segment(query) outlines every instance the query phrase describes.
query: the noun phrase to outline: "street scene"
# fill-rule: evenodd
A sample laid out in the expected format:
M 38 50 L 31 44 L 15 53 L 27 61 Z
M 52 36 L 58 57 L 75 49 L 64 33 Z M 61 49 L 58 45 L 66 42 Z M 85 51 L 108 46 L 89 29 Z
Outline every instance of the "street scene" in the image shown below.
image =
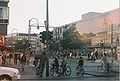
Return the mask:
M 15 1 L 7 0 L 0 0 L 0 81 L 54 81 L 52 80 L 59 81 L 120 81 L 120 0 L 61 0 L 13 0 Z
M 19 69 L 21 75 L 21 79 L 18 81 L 32 81 L 36 80 L 34 81 L 45 80 L 58 80 L 56 81 L 63 80 L 70 80 L 75 81 L 80 80 L 87 81 L 91 80 L 90 81 L 96 80 L 115 81 L 119 81 L 119 66 L 116 61 L 115 63 L 114 61 L 115 65 L 113 65 L 117 67 L 116 68 L 114 71 L 112 71 L 108 74 L 104 72 L 101 69 L 99 72 L 98 67 L 99 66 L 101 65 L 100 60 L 100 59 L 97 60 L 93 62 L 94 61 L 88 60 L 87 61 L 87 56 L 83 56 L 84 60 L 84 67 L 83 65 L 84 70 L 84 74 L 82 76 L 81 74 L 79 75 L 76 74 L 76 68 L 78 63 L 78 59 L 77 58 L 71 59 L 67 59 L 68 64 L 67 65 L 68 67 L 69 65 L 71 69 L 71 73 L 68 77 L 67 75 L 62 76 L 58 76 L 57 73 L 53 73 L 55 74 L 53 76 L 49 75 L 49 77 L 46 77 L 46 69 L 44 69 L 43 76 L 44 77 L 40 77 L 36 75 L 36 68 L 34 64 L 33 66 L 34 57 L 30 57 L 29 65 L 26 64 L 24 68 L 24 72 L 22 69 L 22 65 L 18 60 L 18 63 L 16 64 L 14 64 L 14 59 L 12 58 L 10 63 L 11 64 L 7 63 L 3 66 L 15 68 Z M 52 59 L 49 59 L 49 68 L 52 68 L 52 65 L 51 64 L 53 63 L 54 59 L 50 58 Z M 60 60 L 59 58 L 59 62 L 60 64 Z

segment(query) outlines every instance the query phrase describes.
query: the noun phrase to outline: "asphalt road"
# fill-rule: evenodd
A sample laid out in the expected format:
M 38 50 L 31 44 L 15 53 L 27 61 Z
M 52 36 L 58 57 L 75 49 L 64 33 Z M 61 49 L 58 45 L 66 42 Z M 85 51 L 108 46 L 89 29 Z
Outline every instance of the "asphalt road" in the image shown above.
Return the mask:
M 42 80 L 46 81 L 50 80 L 48 81 L 54 81 L 52 80 L 59 81 L 59 80 L 62 81 L 60 80 L 65 81 L 79 81 L 77 80 L 81 81 L 79 80 L 84 81 L 119 81 L 119 74 L 117 73 L 103 74 L 105 73 L 99 73 L 96 68 L 99 64 L 99 62 L 92 63 L 89 61 L 85 61 L 84 67 L 85 71 L 85 74 L 82 76 L 77 76 L 75 72 L 75 70 L 77 63 L 78 62 L 74 61 L 69 60 L 68 63 L 69 67 L 70 66 L 72 70 L 72 72 L 70 76 L 58 77 L 57 76 L 51 77 L 46 77 L 45 74 L 45 70 L 44 68 L 44 73 L 42 79 L 41 77 L 37 77 L 35 74 L 35 70 L 34 66 L 31 65 L 27 66 L 26 67 L 24 72 L 23 73 L 19 67 L 19 69 L 22 76 L 20 81 L 40 81 L 38 80 L 42 81 Z M 50 62 L 52 61 L 51 59 Z
M 16 81 L 49 81 L 47 80 L 51 81 L 55 80 L 53 81 L 118 81 L 120 80 L 119 77 L 120 77 L 118 73 L 111 73 L 109 74 L 99 73 L 96 68 L 100 63 L 99 62 L 95 62 L 93 63 L 89 61 L 85 61 L 84 67 L 85 71 L 85 74 L 82 76 L 77 76 L 75 72 L 76 64 L 77 66 L 77 61 L 73 60 L 68 60 L 68 65 L 71 67 L 72 71 L 71 75 L 70 76 L 58 77 L 57 76 L 51 77 L 46 77 L 45 74 L 46 71 L 44 69 L 44 73 L 42 79 L 41 77 L 37 77 L 36 75 L 35 68 L 32 64 L 33 59 L 32 58 L 30 65 L 26 65 L 24 73 L 21 69 L 21 65 L 20 64 L 16 65 L 12 64 L 13 65 L 6 65 L 11 67 L 18 68 L 19 70 L 21 75 L 21 79 Z M 50 59 L 50 62 L 52 62 L 52 59 Z

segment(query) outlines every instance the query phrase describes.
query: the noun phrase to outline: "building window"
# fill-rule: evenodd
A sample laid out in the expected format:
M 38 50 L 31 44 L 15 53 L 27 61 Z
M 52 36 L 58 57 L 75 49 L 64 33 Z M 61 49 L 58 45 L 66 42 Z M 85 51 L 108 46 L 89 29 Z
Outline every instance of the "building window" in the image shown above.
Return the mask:
M 3 21 L 4 20 L 0 19 L 0 23 L 3 23 Z
M 7 7 L 8 5 L 8 3 L 4 2 L 0 2 L 0 6 Z
M 8 20 L 4 20 L 4 23 L 8 23 Z
M 3 8 L 0 8 L 0 18 L 3 17 Z
M 7 7 L 0 7 L 0 18 L 3 19 L 8 19 L 9 17 L 9 8 Z

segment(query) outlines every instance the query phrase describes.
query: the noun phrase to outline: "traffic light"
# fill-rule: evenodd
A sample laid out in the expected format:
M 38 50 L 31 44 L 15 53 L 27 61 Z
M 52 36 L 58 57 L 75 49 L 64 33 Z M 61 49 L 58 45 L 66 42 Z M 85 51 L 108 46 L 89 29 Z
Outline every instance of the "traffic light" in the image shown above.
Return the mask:
M 45 43 L 46 39 L 46 31 L 42 31 L 44 32 L 40 32 L 40 42 Z
M 53 32 L 48 31 L 48 36 L 47 36 L 46 36 L 46 32 L 47 31 L 42 31 L 44 32 L 40 32 L 40 42 L 45 43 L 47 40 L 47 38 L 46 37 L 48 37 L 48 41 L 49 40 L 52 40 L 53 36 Z
M 49 30 L 48 35 L 48 39 L 51 40 L 52 40 L 53 36 L 53 32 L 50 32 Z

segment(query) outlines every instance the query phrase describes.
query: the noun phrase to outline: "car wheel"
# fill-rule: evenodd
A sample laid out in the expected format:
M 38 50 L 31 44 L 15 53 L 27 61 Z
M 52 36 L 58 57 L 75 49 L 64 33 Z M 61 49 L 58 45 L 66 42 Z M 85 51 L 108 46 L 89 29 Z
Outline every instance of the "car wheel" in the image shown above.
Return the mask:
M 11 81 L 13 79 L 9 76 L 5 75 L 1 76 L 0 77 L 0 81 Z

